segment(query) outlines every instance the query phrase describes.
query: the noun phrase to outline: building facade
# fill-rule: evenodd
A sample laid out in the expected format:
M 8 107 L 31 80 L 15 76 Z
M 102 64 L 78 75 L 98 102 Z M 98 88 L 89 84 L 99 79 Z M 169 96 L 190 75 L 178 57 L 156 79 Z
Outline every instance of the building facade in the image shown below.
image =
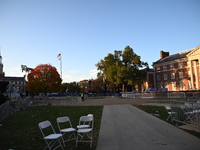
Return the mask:
M 154 88 L 160 89 L 163 88 L 168 88 L 169 91 L 173 91 L 194 90 L 200 90 L 200 69 L 199 65 L 200 59 L 200 46 L 198 46 L 198 47 L 178 53 L 173 55 L 169 55 L 169 52 L 160 51 L 160 59 L 157 61 L 153 63 L 154 75 Z
M 4 71 L 3 73 L 3 68 L 2 57 L 0 53 L 0 81 L 5 81 L 9 82 L 9 85 L 7 86 L 12 86 L 16 88 L 17 89 L 19 93 L 26 93 L 26 82 L 25 77 L 6 77 Z

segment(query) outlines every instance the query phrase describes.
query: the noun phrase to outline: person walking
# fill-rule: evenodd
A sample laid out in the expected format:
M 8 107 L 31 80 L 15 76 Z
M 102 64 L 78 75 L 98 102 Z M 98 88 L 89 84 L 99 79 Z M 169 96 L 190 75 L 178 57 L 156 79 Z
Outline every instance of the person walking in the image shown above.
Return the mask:
M 84 93 L 81 93 L 81 98 L 83 102 L 84 100 Z

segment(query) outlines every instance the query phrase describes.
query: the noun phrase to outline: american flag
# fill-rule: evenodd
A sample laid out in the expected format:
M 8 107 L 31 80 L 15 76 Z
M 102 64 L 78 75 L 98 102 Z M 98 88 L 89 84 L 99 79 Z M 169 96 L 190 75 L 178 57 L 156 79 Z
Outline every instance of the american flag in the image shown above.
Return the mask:
M 57 57 L 58 58 L 60 59 L 61 58 L 61 54 L 58 54 Z

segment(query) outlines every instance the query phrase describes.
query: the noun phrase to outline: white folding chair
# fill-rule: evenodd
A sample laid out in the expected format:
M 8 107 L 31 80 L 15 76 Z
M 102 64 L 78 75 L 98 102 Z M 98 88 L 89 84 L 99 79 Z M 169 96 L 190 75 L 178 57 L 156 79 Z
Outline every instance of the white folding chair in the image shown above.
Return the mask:
M 54 129 L 50 121 L 47 120 L 47 121 L 40 122 L 38 125 L 40 130 L 47 145 L 44 149 L 49 148 L 49 150 L 53 150 L 59 148 L 57 147 L 62 147 L 60 148 L 64 149 L 60 141 L 60 140 L 62 136 L 62 134 L 57 134 Z M 56 146 L 55 144 L 57 143 L 58 145 Z
M 81 121 L 83 122 L 79 122 L 79 126 L 78 124 L 77 127 L 78 129 L 89 128 L 91 123 L 91 121 Z M 93 118 L 93 114 L 89 114 L 86 116 L 92 116 Z
M 191 108 L 190 104 L 184 104 L 186 105 L 182 105 L 181 108 L 182 109 L 184 114 L 186 117 L 184 120 L 184 122 L 190 122 L 191 123 L 195 118 L 194 114 L 196 113 L 192 111 L 194 110 L 191 110 L 190 106 Z
M 90 147 L 92 147 L 93 137 L 93 133 L 94 119 L 93 115 L 87 115 L 89 116 L 84 116 L 80 117 L 79 121 L 79 125 L 85 125 L 85 123 L 90 123 L 86 125 L 90 126 L 87 128 L 79 128 L 77 131 L 76 146 L 77 147 L 78 142 L 90 142 Z
M 169 116 L 168 115 L 167 122 L 170 117 L 172 122 L 173 122 L 173 121 L 177 116 L 177 112 L 174 112 L 172 111 L 170 106 L 165 106 L 165 110 L 166 109 Z
M 57 118 L 57 121 L 58 127 L 60 131 L 60 133 L 64 134 L 63 135 L 62 138 L 63 144 L 65 147 L 65 142 L 71 141 L 72 140 L 76 140 L 76 134 L 75 136 L 76 129 L 73 128 L 70 120 L 69 117 L 65 116 L 66 117 L 61 117 Z M 64 137 L 67 137 L 66 141 L 65 139 L 64 141 Z

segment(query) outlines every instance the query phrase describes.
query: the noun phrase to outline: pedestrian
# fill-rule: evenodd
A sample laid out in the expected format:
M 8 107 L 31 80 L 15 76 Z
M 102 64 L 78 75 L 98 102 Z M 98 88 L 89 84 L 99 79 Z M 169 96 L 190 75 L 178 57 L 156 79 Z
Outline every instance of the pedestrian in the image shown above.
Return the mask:
M 84 93 L 81 93 L 81 98 L 83 102 L 84 100 Z

